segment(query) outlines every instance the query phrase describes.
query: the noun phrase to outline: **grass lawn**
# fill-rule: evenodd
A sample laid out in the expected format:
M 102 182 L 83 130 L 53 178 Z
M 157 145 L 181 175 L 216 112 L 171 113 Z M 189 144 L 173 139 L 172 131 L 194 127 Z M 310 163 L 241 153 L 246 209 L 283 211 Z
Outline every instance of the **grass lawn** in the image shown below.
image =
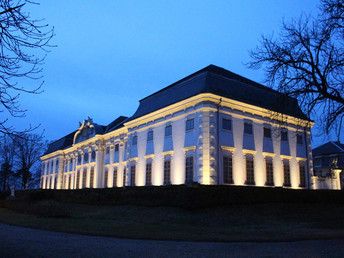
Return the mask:
M 216 207 L 191 210 L 174 207 L 149 207 L 130 205 L 105 206 L 97 205 L 64 203 L 51 200 L 36 201 L 31 203 L 24 203 L 20 201 L 11 200 L 2 202 L 0 210 L 0 221 L 5 223 L 28 227 L 57 231 L 106 236 L 129 238 L 171 240 L 218 241 L 285 241 L 307 239 L 316 239 L 344 237 L 344 204 L 289 203 L 243 204 L 236 204 Z

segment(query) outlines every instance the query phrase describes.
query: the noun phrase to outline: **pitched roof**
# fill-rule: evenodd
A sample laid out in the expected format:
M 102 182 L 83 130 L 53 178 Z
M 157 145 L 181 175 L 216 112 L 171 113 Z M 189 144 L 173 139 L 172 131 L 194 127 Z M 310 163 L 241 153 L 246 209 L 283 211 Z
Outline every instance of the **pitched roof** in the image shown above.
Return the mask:
M 58 150 L 62 150 L 67 148 L 73 145 L 74 134 L 77 132 L 75 131 L 71 133 L 53 142 L 48 145 L 48 148 L 44 154 L 45 155 L 49 154 L 50 153 L 54 152 Z
M 54 152 L 58 150 L 62 150 L 67 148 L 72 147 L 74 138 L 74 136 L 77 131 L 75 131 L 71 133 L 49 144 L 47 151 L 43 154 L 46 155 L 53 152 Z M 124 121 L 128 118 L 124 116 L 120 116 L 109 124 L 108 126 L 99 125 L 94 123 L 95 133 L 98 134 L 102 134 L 110 132 L 115 130 L 123 126 L 124 122 Z
M 257 106 L 307 120 L 310 119 L 301 111 L 296 99 L 287 96 L 272 89 L 255 82 L 224 69 L 213 65 L 209 65 L 201 70 L 190 75 L 150 95 L 145 98 L 140 100 L 140 104 L 134 115 L 127 120 L 132 120 L 173 104 L 196 95 L 203 93 L 211 93 L 228 98 Z
M 343 152 L 344 154 L 344 144 L 343 144 L 339 142 L 334 142 L 330 141 L 312 150 L 313 156 L 317 156 L 331 154 L 339 153 Z
M 121 116 L 117 118 L 106 127 L 105 133 L 107 133 L 115 130 L 123 126 L 124 122 L 129 118 L 125 116 Z

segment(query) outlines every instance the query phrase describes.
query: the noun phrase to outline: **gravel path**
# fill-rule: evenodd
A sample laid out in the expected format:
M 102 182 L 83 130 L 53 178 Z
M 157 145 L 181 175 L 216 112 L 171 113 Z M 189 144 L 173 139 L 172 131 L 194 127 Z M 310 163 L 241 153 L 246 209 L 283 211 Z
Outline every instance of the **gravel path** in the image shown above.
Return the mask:
M 249 243 L 251 242 L 231 243 L 193 242 L 159 241 L 122 239 L 80 235 L 39 230 L 12 226 L 0 223 L 0 257 L 253 257 L 329 257 L 344 257 L 344 239 L 328 240 L 320 240 L 289 242 L 263 243 Z

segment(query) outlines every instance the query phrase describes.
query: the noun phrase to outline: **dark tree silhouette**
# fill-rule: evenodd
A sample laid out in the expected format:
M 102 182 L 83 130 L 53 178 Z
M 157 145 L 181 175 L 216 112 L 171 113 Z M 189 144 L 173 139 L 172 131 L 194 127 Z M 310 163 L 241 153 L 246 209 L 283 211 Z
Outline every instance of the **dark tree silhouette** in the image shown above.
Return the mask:
M 0 132 L 11 135 L 19 133 L 12 126 L 8 125 L 8 121 L 9 117 L 20 117 L 25 115 L 26 110 L 22 109 L 19 104 L 19 93 L 26 93 L 37 94 L 41 92 L 42 80 L 42 66 L 50 40 L 54 36 L 54 31 L 46 24 L 42 24 L 42 20 L 33 19 L 25 9 L 29 6 L 38 4 L 28 0 L 0 0 L 0 113 L 2 113 L 0 120 Z M 33 87 L 28 86 L 27 80 L 39 80 L 38 84 Z M 31 131 L 33 128 L 29 127 L 25 132 Z
M 16 176 L 20 179 L 21 187 L 25 189 L 29 188 L 31 183 L 35 182 L 35 173 L 40 170 L 40 157 L 46 149 L 47 143 L 43 141 L 42 136 L 35 134 L 22 134 L 15 137 L 14 141 L 15 147 L 15 154 L 16 172 Z
M 13 167 L 15 151 L 15 148 L 13 139 L 6 135 L 3 135 L 0 139 L 0 165 L 1 163 L 0 172 L 0 188 L 4 191 L 9 190 L 11 185 L 14 173 L 13 172 Z
M 344 111 L 344 9 L 343 0 L 322 0 L 320 7 L 320 14 L 315 17 L 303 15 L 298 19 L 289 21 L 283 21 L 281 31 L 277 39 L 273 36 L 262 36 L 259 46 L 250 52 L 252 61 L 247 64 L 250 68 L 257 69 L 264 68 L 266 72 L 266 83 L 270 86 L 290 96 L 298 98 L 302 108 L 309 116 L 314 115 L 321 124 L 325 132 L 335 131 L 339 139 L 343 125 Z M 318 110 L 318 115 L 313 111 Z

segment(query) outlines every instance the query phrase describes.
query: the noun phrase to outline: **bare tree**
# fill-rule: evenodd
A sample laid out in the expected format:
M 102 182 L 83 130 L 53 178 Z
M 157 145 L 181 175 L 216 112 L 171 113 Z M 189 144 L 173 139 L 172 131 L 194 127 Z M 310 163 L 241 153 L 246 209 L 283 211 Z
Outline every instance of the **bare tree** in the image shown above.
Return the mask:
M 19 93 L 26 93 L 37 94 L 41 92 L 42 80 L 42 66 L 49 44 L 48 44 L 54 33 L 53 29 L 49 29 L 47 24 L 42 24 L 42 20 L 33 19 L 25 9 L 29 6 L 38 4 L 29 0 L 0 0 L 0 113 L 3 113 L 0 122 L 0 132 L 11 135 L 19 133 L 12 126 L 8 125 L 8 117 L 21 117 L 25 115 L 26 110 L 22 109 L 19 104 Z M 28 85 L 27 80 L 39 80 L 38 84 L 30 88 Z M 25 132 L 31 131 L 33 128 L 29 127 Z
M 323 129 L 327 133 L 334 129 L 339 139 L 343 124 L 344 112 L 344 35 L 343 31 L 344 19 L 344 11 L 343 0 L 322 0 L 320 8 L 320 14 L 316 17 L 302 15 L 299 19 L 288 21 L 290 22 L 283 21 L 281 31 L 277 39 L 273 36 L 262 36 L 260 45 L 250 52 L 250 55 L 253 60 L 247 64 L 249 68 L 257 69 L 264 68 L 266 72 L 266 83 L 280 91 L 298 99 L 303 110 L 309 115 L 315 115 L 321 124 Z
M 13 139 L 6 135 L 3 135 L 0 139 L 0 162 L 1 166 L 0 171 L 0 186 L 3 192 L 4 191 L 9 190 L 11 183 L 10 181 L 14 174 L 13 171 L 13 164 L 15 152 Z
M 30 187 L 30 184 L 35 182 L 36 177 L 36 173 L 40 167 L 40 156 L 42 155 L 46 148 L 47 143 L 43 141 L 42 136 L 35 134 L 22 134 L 14 139 L 15 144 L 15 157 L 16 167 L 17 171 L 16 174 L 20 181 L 22 188 L 26 189 Z

